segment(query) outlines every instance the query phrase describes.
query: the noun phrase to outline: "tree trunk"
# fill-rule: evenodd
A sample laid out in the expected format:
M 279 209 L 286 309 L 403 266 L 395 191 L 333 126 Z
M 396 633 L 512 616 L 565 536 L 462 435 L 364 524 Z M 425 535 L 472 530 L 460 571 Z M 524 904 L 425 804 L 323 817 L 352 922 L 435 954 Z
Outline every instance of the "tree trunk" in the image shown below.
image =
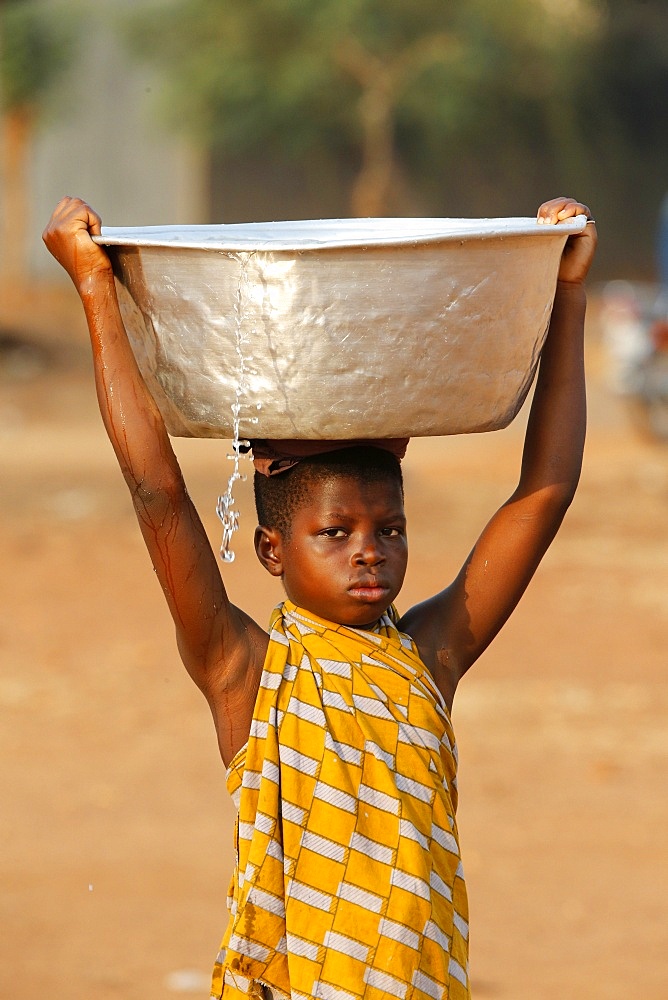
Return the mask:
M 408 79 L 422 68 L 450 57 L 453 47 L 453 39 L 446 33 L 435 33 L 419 38 L 391 57 L 383 59 L 372 54 L 353 35 L 345 38 L 337 48 L 335 55 L 338 66 L 358 84 L 362 91 L 358 106 L 362 133 L 362 160 L 360 170 L 352 189 L 351 204 L 353 214 L 359 217 L 377 217 L 389 214 L 395 203 L 409 200 L 397 158 L 395 143 L 395 117 L 399 96 Z
M 25 289 L 29 280 L 28 247 L 28 235 L 30 228 L 29 182 L 28 174 L 33 115 L 28 107 L 8 109 L 0 119 L 0 280 L 9 287 Z
M 392 197 L 395 167 L 393 105 L 391 90 L 381 77 L 367 87 L 359 102 L 360 117 L 363 131 L 361 166 L 351 194 L 351 206 L 353 214 L 358 217 L 379 217 L 387 215 Z
M 395 171 L 394 129 L 395 97 L 395 83 L 391 67 L 365 49 L 356 38 L 351 36 L 342 41 L 335 52 L 338 66 L 357 83 L 361 91 L 358 107 L 362 132 L 361 151 L 361 166 L 351 192 L 351 210 L 353 215 L 359 217 L 378 217 L 388 213 Z

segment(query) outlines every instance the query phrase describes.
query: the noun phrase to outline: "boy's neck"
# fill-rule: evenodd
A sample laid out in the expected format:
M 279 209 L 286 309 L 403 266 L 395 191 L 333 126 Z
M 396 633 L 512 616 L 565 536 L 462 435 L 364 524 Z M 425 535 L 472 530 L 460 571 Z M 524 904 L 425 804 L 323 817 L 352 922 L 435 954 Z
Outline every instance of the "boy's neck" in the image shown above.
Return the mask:
M 335 626 L 341 626 L 361 631 L 374 631 L 380 623 L 383 616 L 380 616 L 370 623 L 362 624 L 349 623 L 337 621 L 332 617 L 324 616 L 305 607 L 298 606 L 288 598 L 282 603 L 287 604 L 295 610 L 302 613 L 307 616 L 330 623 Z M 384 614 L 389 614 L 389 608 L 385 610 Z
M 380 618 L 369 624 L 361 625 L 348 626 L 359 630 L 366 631 L 370 631 L 374 630 L 379 623 L 380 622 Z

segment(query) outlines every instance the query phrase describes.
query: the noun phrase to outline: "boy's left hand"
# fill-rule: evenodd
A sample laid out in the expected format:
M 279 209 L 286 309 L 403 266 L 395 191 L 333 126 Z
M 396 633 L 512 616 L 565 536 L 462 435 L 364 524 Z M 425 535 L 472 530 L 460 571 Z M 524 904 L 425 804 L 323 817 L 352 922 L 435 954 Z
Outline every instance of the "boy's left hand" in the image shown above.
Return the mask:
M 597 232 L 589 208 L 571 198 L 563 197 L 553 199 L 541 205 L 538 211 L 537 220 L 539 224 L 556 224 L 579 215 L 586 215 L 589 222 L 581 233 L 571 235 L 567 241 L 562 256 L 558 276 L 558 282 L 574 284 L 583 283 L 589 270 L 597 244 Z

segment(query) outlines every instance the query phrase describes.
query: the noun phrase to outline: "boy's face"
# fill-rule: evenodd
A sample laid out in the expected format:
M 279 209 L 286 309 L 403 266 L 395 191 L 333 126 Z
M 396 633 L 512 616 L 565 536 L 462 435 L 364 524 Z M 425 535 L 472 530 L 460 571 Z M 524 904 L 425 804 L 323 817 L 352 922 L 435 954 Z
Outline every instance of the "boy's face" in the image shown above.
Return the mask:
M 298 606 L 328 620 L 356 627 L 371 625 L 384 613 L 400 591 L 407 566 L 406 524 L 400 485 L 390 479 L 367 486 L 348 476 L 334 476 L 313 485 L 308 503 L 295 510 L 290 537 L 284 538 L 277 532 L 268 533 L 274 538 L 272 558 L 263 558 L 261 542 L 258 549 L 261 560 L 273 575 L 281 575 L 287 596 Z

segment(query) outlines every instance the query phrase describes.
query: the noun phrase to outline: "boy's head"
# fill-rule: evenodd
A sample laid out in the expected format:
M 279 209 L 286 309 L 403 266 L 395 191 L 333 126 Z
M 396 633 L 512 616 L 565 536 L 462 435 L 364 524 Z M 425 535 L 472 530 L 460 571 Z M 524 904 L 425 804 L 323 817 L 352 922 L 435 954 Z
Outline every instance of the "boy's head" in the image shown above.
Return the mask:
M 374 623 L 394 600 L 402 584 L 407 562 L 406 528 L 403 507 L 403 481 L 398 457 L 378 447 L 357 446 L 306 458 L 284 472 L 270 476 L 255 473 L 255 495 L 259 526 L 256 532 L 256 549 L 259 559 L 272 575 L 281 576 L 288 597 L 301 607 L 333 622 L 361 626 Z
M 393 483 L 397 484 L 403 499 L 403 480 L 400 462 L 391 452 L 372 446 L 357 446 L 307 457 L 285 471 L 276 475 L 266 476 L 256 471 L 254 477 L 254 490 L 256 510 L 259 526 L 277 529 L 285 539 L 289 539 L 294 513 L 297 509 L 307 503 L 314 486 L 334 477 L 346 477 L 368 486 Z

